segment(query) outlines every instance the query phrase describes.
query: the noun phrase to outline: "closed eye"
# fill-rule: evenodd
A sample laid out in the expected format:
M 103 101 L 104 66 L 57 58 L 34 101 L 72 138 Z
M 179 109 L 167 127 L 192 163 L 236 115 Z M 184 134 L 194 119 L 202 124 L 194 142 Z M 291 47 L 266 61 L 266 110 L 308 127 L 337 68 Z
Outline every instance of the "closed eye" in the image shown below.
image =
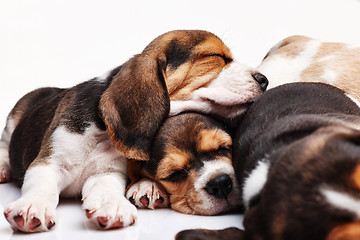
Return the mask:
M 225 156 L 227 156 L 230 152 L 232 150 L 228 147 L 224 147 L 222 146 L 218 148 L 215 152 L 216 155 Z
M 175 182 L 180 182 L 186 179 L 188 175 L 188 171 L 185 169 L 179 169 L 181 170 L 176 170 L 174 171 L 169 175 L 165 178 L 160 179 L 164 181 Z
M 226 57 L 225 55 L 217 54 L 208 54 L 210 55 L 206 55 L 210 57 L 213 56 L 219 57 L 223 59 L 225 63 L 226 64 L 227 64 L 233 61 L 233 59 L 231 58 Z

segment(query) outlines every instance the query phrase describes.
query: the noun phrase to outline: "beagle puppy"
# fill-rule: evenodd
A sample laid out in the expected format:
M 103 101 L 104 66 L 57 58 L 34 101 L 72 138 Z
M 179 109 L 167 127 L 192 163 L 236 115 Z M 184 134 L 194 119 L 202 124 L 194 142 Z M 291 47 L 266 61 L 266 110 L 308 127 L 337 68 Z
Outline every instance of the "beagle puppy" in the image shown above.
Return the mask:
M 145 161 L 149 160 L 151 146 L 155 136 L 162 123 L 168 116 L 191 110 L 215 115 L 231 120 L 241 115 L 250 102 L 254 101 L 267 87 L 267 79 L 255 70 L 233 61 L 230 51 L 218 37 L 206 31 L 189 30 L 191 31 L 171 31 L 156 38 L 140 54 L 136 55 L 122 65 L 101 76 L 67 89 L 53 88 L 41 88 L 29 93 L 20 99 L 9 115 L 0 141 L 0 182 L 6 182 L 12 179 L 21 185 L 21 197 L 7 206 L 4 212 L 6 218 L 14 230 L 26 232 L 38 232 L 51 230 L 57 220 L 55 210 L 58 204 L 60 195 L 70 197 L 82 195 L 83 207 L 89 220 L 101 229 L 125 227 L 133 224 L 137 216 L 136 208 L 124 197 L 127 180 L 127 159 Z
M 344 43 L 326 42 L 304 36 L 297 35 L 286 38 L 275 45 L 267 54 L 262 62 L 257 68 L 261 72 L 269 79 L 269 89 L 285 83 L 296 82 L 321 82 L 333 85 L 343 90 L 360 102 L 360 80 L 358 76 L 360 75 L 360 46 L 356 46 Z
M 280 239 L 289 240 L 323 240 L 360 239 L 360 183 L 360 111 L 359 104 L 341 90 L 330 85 L 319 83 L 290 83 L 268 90 L 250 107 L 236 131 L 234 139 L 234 153 L 233 162 L 236 174 L 241 190 L 241 203 L 245 205 L 244 225 L 245 231 L 230 229 L 212 232 L 207 230 L 185 231 L 178 234 L 177 240 L 190 239 L 190 236 L 196 236 L 200 239 L 231 239 L 264 240 Z
M 136 184 L 132 185 L 127 193 L 127 198 L 139 208 L 158 208 L 170 205 L 172 209 L 182 213 L 204 215 L 214 215 L 238 207 L 240 192 L 235 176 L 234 169 L 232 165 L 232 139 L 225 125 L 207 116 L 196 113 L 182 113 L 182 114 L 168 118 L 161 127 L 155 139 L 149 161 L 141 163 L 140 173 L 143 178 Z

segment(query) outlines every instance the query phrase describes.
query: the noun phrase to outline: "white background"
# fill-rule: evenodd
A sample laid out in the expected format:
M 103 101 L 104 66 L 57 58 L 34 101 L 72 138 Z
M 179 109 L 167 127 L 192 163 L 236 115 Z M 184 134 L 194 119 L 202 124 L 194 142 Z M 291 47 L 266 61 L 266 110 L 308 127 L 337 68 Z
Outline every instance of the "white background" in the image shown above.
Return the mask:
M 237 61 L 256 67 L 271 47 L 280 40 L 290 35 L 301 34 L 322 39 L 360 44 L 360 0 L 246 0 L 219 1 L 207 0 L 158 1 L 72 0 L 0 0 L 0 128 L 4 127 L 6 116 L 18 99 L 27 92 L 39 87 L 51 86 L 68 87 L 102 74 L 125 61 L 133 55 L 139 53 L 152 39 L 165 32 L 177 29 L 201 29 L 210 31 L 218 35 L 230 48 Z M 97 231 L 87 224 L 79 201 L 62 201 L 58 209 L 59 221 L 56 228 L 49 233 L 25 235 L 21 234 L 13 234 L 2 215 L 0 215 L 0 239 L 121 239 L 172 239 L 177 231 L 184 228 L 201 227 L 222 228 L 228 226 L 241 226 L 241 216 L 237 215 L 214 217 L 204 217 L 188 216 L 165 210 L 158 211 L 141 211 L 136 225 L 132 228 L 107 232 Z M 0 211 L 3 211 L 4 205 L 18 197 L 20 191 L 10 184 L 1 184 L 0 189 Z

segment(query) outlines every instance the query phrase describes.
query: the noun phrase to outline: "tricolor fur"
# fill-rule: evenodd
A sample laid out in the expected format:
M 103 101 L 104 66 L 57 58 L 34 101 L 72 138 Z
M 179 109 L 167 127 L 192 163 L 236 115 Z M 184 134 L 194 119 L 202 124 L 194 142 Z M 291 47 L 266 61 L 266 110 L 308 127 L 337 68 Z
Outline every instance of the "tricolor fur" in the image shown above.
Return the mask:
M 360 205 L 360 189 L 359 185 L 360 161 L 360 109 L 357 103 L 344 92 L 337 88 L 323 83 L 293 83 L 284 85 L 268 90 L 249 108 L 237 130 L 234 140 L 234 149 L 233 160 L 236 176 L 241 188 L 241 203 L 245 205 L 244 232 L 226 229 L 217 233 L 205 231 L 185 232 L 178 235 L 178 240 L 184 239 L 191 234 L 199 239 L 235 239 L 258 240 L 280 239 L 287 240 L 321 240 L 360 239 L 359 227 L 360 217 L 358 209 Z
M 182 213 L 204 215 L 213 215 L 239 207 L 239 194 L 240 190 L 236 180 L 232 160 L 232 139 L 228 129 L 222 124 L 207 116 L 195 113 L 185 113 L 168 118 L 160 129 L 153 146 L 150 160 L 141 164 L 139 177 L 143 179 L 131 186 L 127 193 L 127 197 L 137 206 L 143 208 L 151 208 L 164 207 L 170 204 L 171 208 Z
M 44 88 L 31 92 L 20 99 L 10 114 L 0 142 L 0 170 L 1 182 L 6 182 L 11 178 L 22 185 L 22 195 L 20 199 L 10 204 L 5 210 L 5 217 L 14 229 L 26 232 L 46 231 L 52 228 L 56 222 L 56 208 L 60 195 L 74 196 L 82 194 L 84 210 L 91 222 L 104 229 L 129 226 L 135 222 L 137 209 L 124 197 L 127 174 L 127 159 L 148 161 L 152 143 L 161 125 L 168 116 L 191 110 L 208 113 L 231 121 L 243 113 L 248 103 L 253 101 L 266 89 L 267 79 L 256 71 L 233 61 L 230 51 L 218 37 L 206 31 L 173 31 L 162 35 L 154 40 L 139 54 L 101 77 L 95 78 L 68 89 Z M 226 97 L 219 98 L 219 93 Z

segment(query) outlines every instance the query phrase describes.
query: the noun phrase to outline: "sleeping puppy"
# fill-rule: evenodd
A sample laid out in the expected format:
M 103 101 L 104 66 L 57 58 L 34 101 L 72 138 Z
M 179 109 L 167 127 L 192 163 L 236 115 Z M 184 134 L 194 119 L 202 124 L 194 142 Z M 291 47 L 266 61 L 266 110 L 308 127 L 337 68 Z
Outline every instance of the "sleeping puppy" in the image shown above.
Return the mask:
M 186 231 L 178 234 L 177 239 L 192 239 L 191 236 L 196 236 L 200 239 L 231 239 L 264 240 L 280 239 L 289 240 L 321 240 L 360 239 L 360 233 L 360 183 L 360 106 L 338 88 L 322 83 L 293 83 L 280 86 L 269 90 L 250 107 L 236 133 L 234 140 L 234 166 L 237 178 L 242 189 L 241 198 L 246 210 L 243 223 L 245 231 L 226 229 L 219 232 L 203 231 Z
M 22 185 L 22 197 L 6 207 L 4 214 L 13 229 L 28 232 L 48 231 L 56 224 L 56 207 L 59 201 L 59 196 L 75 196 L 82 195 L 83 207 L 88 218 L 101 229 L 124 227 L 134 224 L 137 215 L 136 208 L 124 197 L 127 175 L 127 159 L 141 160 L 145 161 L 149 159 L 150 147 L 158 130 L 165 118 L 183 111 L 192 110 L 222 116 L 226 119 L 235 119 L 244 112 L 248 102 L 254 101 L 266 88 L 267 81 L 264 76 L 252 69 L 233 61 L 230 51 L 218 37 L 206 31 L 172 31 L 158 37 L 149 44 L 141 54 L 136 55 L 127 62 L 104 75 L 67 89 L 51 88 L 42 88 L 29 93 L 20 99 L 9 115 L 0 143 L 0 170 L 1 182 L 7 182 L 11 178 Z
M 349 44 L 332 42 L 325 42 L 307 37 L 303 36 L 291 36 L 281 41 L 277 44 L 268 52 L 263 61 L 257 68 L 261 72 L 270 80 L 269 89 L 282 84 L 292 82 L 321 82 L 333 85 L 343 90 L 360 102 L 360 80 L 358 77 L 360 74 L 360 46 L 354 46 Z
M 197 113 L 185 113 L 168 118 L 161 127 L 155 139 L 152 149 L 150 161 L 142 162 L 140 173 L 143 178 L 139 183 L 132 186 L 127 193 L 127 197 L 138 207 L 154 208 L 165 207 L 170 203 L 172 209 L 183 213 L 205 215 L 212 215 L 232 209 L 239 206 L 239 188 L 235 179 L 235 175 L 231 157 L 232 153 L 232 139 L 224 125 L 207 116 L 201 115 Z

